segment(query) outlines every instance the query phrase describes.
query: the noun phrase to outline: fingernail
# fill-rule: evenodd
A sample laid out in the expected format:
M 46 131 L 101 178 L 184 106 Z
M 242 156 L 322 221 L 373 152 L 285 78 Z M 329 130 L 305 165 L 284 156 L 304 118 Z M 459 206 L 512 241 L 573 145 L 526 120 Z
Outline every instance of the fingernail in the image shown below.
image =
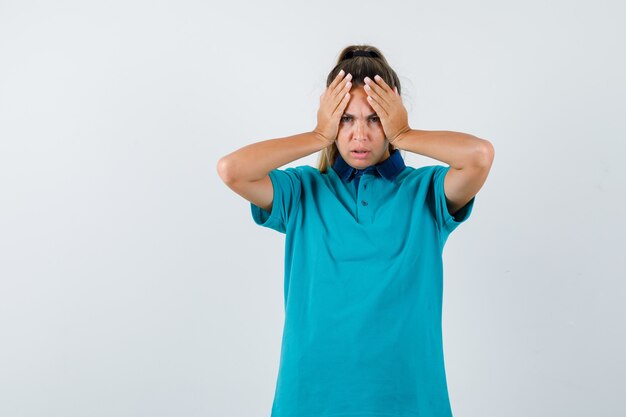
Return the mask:
M 342 68 L 339 73 L 341 75 L 345 74 L 344 73 L 344 71 Z

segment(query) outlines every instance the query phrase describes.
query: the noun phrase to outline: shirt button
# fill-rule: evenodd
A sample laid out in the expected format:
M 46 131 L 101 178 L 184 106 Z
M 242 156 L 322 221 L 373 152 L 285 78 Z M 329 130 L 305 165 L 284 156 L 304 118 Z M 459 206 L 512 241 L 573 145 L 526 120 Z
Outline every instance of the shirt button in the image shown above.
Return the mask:
M 363 206 L 367 206 L 368 204 L 368 202 L 364 200 L 361 201 L 361 202 Z

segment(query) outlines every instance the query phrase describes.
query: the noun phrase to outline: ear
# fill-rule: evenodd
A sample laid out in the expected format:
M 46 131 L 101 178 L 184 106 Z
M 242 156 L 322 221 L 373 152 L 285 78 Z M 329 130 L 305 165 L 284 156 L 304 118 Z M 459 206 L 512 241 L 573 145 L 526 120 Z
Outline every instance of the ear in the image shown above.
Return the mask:
M 394 90 L 397 96 L 398 94 L 399 96 L 397 86 L 394 86 Z

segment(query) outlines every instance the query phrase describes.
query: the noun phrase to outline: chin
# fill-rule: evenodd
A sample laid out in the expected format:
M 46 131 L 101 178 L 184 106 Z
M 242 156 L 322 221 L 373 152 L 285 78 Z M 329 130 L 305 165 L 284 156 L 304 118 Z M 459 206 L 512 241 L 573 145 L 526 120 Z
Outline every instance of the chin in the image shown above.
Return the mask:
M 376 165 L 377 161 L 374 161 L 373 158 L 361 159 L 356 159 L 352 158 L 351 160 L 350 158 L 350 164 L 354 166 L 355 168 L 362 169 L 366 168 L 370 166 Z

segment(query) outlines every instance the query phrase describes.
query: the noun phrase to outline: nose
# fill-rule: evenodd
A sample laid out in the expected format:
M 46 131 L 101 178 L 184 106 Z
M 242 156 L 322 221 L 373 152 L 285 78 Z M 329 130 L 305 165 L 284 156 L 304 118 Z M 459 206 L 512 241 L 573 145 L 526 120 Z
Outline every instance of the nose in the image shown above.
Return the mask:
M 357 121 L 354 125 L 353 132 L 353 136 L 352 136 L 354 140 L 359 141 L 366 140 L 367 138 L 367 133 L 368 129 L 367 127 L 367 123 L 362 121 Z

